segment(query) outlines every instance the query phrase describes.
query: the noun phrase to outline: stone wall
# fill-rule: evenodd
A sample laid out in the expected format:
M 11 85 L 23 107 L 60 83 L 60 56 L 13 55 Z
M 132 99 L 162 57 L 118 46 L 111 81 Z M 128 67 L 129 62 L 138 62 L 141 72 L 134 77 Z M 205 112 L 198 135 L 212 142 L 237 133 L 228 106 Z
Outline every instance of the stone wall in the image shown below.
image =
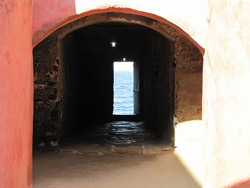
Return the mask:
M 144 100 L 144 121 L 145 125 L 155 132 L 166 144 L 170 145 L 174 145 L 174 129 L 173 125 L 174 107 L 174 64 L 173 60 L 174 52 L 174 44 L 166 38 L 158 33 L 151 31 L 148 37 L 149 42 L 147 44 L 146 53 L 143 54 L 144 61 L 143 61 L 141 66 L 144 74 L 143 85 Z
M 44 148 L 43 145 L 50 149 L 56 148 L 58 139 L 58 128 L 59 114 L 58 85 L 58 68 L 59 64 L 58 55 L 57 38 L 55 35 L 51 35 L 45 39 L 45 40 L 35 47 L 33 51 L 34 63 L 34 120 L 33 134 L 34 150 L 39 146 L 39 148 Z
M 203 61 L 203 57 L 197 47 L 186 38 L 183 36 L 179 36 L 175 43 L 175 62 L 176 66 L 175 71 L 175 115 L 179 122 L 187 121 L 192 120 L 202 120 L 202 83 Z

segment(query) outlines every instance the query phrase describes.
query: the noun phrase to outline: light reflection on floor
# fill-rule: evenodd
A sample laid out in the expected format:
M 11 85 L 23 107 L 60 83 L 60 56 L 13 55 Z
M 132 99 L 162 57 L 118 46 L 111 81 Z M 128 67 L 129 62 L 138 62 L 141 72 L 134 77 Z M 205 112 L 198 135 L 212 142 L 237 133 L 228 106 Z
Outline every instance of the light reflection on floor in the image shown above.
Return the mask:
M 159 142 L 154 134 L 148 130 L 147 129 L 144 125 L 144 122 L 140 121 L 141 122 L 127 121 L 115 121 L 107 123 L 101 125 L 88 127 L 88 128 L 70 137 L 68 144 L 71 145 L 94 145 L 111 146 L 109 145 L 120 146 L 140 145 L 147 144 L 154 144 Z

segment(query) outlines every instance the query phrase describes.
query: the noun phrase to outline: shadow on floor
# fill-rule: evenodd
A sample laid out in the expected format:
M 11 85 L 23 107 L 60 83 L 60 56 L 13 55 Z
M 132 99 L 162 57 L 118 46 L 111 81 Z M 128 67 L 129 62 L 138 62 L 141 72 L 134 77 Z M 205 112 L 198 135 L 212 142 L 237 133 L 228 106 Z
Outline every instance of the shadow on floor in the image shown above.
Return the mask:
M 34 154 L 33 167 L 33 188 L 202 188 L 200 179 L 201 169 L 201 134 L 203 125 L 201 121 L 191 121 L 177 125 L 176 132 L 176 141 L 177 147 L 175 151 L 165 151 L 160 154 L 150 154 L 142 155 L 127 153 L 122 154 L 114 152 L 99 152 L 101 148 L 109 147 L 113 144 L 117 144 L 120 148 L 120 139 L 125 139 L 122 141 L 129 141 L 124 145 L 145 144 L 145 139 L 152 143 L 154 139 L 150 133 L 144 131 L 143 127 L 136 123 L 130 126 L 123 122 L 112 124 L 106 124 L 106 128 L 98 128 L 99 130 L 92 135 L 92 138 L 84 137 L 80 138 L 75 137 L 69 144 L 70 152 L 48 153 L 40 153 Z M 98 149 L 93 152 L 74 152 L 76 148 L 82 148 L 82 142 L 88 146 L 87 149 L 94 148 L 92 140 L 98 144 Z M 140 132 L 144 134 L 143 139 L 136 134 Z M 94 137 L 102 134 L 104 135 L 97 139 Z M 108 130 L 112 132 L 106 136 Z M 106 143 L 99 145 L 99 141 Z M 137 141 L 132 142 L 133 138 Z M 112 135 L 115 135 L 112 141 Z

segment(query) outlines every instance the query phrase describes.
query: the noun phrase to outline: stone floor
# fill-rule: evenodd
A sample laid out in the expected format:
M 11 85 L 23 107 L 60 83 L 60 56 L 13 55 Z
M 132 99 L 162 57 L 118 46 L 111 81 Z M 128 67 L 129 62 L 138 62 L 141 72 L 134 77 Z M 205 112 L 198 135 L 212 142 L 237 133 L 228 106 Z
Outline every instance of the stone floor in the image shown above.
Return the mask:
M 152 144 L 157 143 L 157 139 L 155 135 L 151 132 L 144 126 L 144 122 L 140 121 L 115 121 L 95 126 L 91 126 L 88 128 L 77 132 L 72 135 L 67 141 L 67 145 L 88 145 L 109 146 L 113 145 L 116 146 L 126 146 L 133 145 Z
M 126 153 L 143 154 L 155 152 L 156 153 L 160 153 L 164 151 L 172 149 L 173 148 L 165 146 L 159 138 L 144 126 L 144 122 L 140 121 L 114 121 L 108 123 L 102 124 L 98 126 L 93 126 L 83 130 L 78 131 L 74 133 L 69 137 L 65 143 L 60 149 L 61 152 L 86 153 L 94 153 L 98 152 L 105 153 L 113 152 L 118 153 Z
M 192 121 L 179 124 L 176 128 L 176 144 L 177 148 L 173 150 L 164 149 L 160 151 L 159 148 L 163 149 L 162 145 L 157 145 L 157 139 L 143 128 L 143 123 L 139 122 L 118 122 L 104 125 L 107 127 L 100 128 L 93 136 L 93 138 L 88 138 L 84 136 L 82 138 L 76 137 L 58 153 L 46 153 L 34 154 L 33 171 L 33 188 L 114 188 L 177 188 L 197 188 L 202 187 L 201 164 L 201 144 L 202 130 L 203 126 L 201 121 Z M 152 152 L 138 152 L 144 145 L 153 147 L 153 149 L 147 148 Z M 127 151 L 115 152 L 114 148 L 134 148 Z M 80 144 L 85 140 L 85 146 Z

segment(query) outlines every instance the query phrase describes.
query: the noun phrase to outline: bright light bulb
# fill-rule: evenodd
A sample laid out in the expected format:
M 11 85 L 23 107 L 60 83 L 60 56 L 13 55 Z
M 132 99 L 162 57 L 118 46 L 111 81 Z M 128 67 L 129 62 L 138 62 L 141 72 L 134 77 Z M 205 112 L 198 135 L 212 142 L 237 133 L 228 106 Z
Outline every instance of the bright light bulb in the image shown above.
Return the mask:
M 112 47 L 116 47 L 116 44 L 118 44 L 114 41 L 112 41 L 111 44 Z

